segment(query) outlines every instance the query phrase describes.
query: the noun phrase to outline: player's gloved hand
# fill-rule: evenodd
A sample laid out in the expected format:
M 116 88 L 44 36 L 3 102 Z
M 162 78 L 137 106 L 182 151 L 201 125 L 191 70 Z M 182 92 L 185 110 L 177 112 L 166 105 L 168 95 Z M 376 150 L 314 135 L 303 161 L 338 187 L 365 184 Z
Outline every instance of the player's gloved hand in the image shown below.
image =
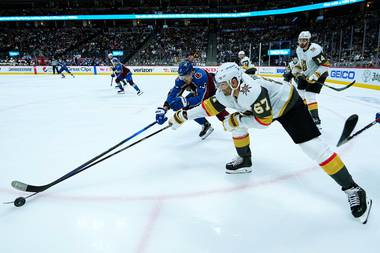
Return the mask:
M 175 130 L 181 126 L 187 119 L 187 112 L 182 110 L 175 112 L 171 118 L 169 120 L 169 124 L 173 130 Z
M 314 82 L 318 81 L 319 77 L 320 77 L 320 73 L 316 72 L 315 73 L 311 75 L 308 79 L 309 82 Z
M 114 73 L 110 75 L 112 76 L 111 77 L 115 78 L 113 77 L 115 77 L 115 73 Z
M 225 130 L 225 131 L 229 131 L 229 132 L 233 131 L 239 127 L 241 127 L 240 114 L 241 113 L 235 112 L 225 117 L 225 118 L 223 121 L 223 126 Z
M 300 66 L 297 65 L 295 66 L 292 68 L 291 67 L 291 72 L 295 77 L 304 76 L 304 72 L 302 70 Z
M 113 70 L 111 71 L 116 71 L 116 68 L 114 67 L 110 68 Z
M 156 115 L 156 122 L 160 125 L 164 124 L 168 118 L 165 116 L 166 112 L 165 108 L 161 107 L 158 107 L 155 113 Z
M 379 124 L 380 123 L 380 112 L 376 114 L 376 120 Z
M 170 105 L 170 109 L 171 108 L 175 111 L 179 110 L 187 106 L 188 104 L 187 100 L 185 100 L 187 99 L 181 96 L 180 96 L 176 98 L 168 105 Z

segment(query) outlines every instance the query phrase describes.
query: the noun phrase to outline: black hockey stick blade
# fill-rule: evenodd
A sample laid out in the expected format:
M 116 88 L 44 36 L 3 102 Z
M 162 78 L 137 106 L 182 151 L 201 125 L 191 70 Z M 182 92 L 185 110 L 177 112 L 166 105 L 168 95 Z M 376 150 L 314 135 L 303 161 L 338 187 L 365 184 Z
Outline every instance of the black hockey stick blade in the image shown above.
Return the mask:
M 337 144 L 337 148 L 338 147 L 347 142 L 349 139 L 350 134 L 352 133 L 358 121 L 358 115 L 354 114 L 347 119 L 344 126 L 343 131 L 339 140 Z
M 339 88 L 334 87 L 326 84 L 322 84 L 325 86 L 329 88 L 339 92 L 339 91 L 343 91 L 343 90 L 347 89 L 355 84 L 356 81 L 354 79 L 354 81 L 347 85 L 343 87 Z

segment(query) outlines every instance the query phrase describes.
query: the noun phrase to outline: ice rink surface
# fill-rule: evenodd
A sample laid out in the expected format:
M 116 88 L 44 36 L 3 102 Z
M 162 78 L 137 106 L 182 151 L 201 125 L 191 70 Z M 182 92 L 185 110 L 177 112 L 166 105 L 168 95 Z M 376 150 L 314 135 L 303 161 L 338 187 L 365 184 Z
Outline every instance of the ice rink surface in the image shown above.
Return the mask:
M 201 127 L 194 122 L 189 122 L 176 131 L 168 129 L 28 200 L 25 206 L 17 208 L 12 205 L 0 205 L 0 253 L 16 252 L 93 253 L 101 252 L 146 253 L 236 253 L 267 252 L 295 253 L 362 252 L 371 253 L 380 252 L 380 219 L 379 215 L 380 191 L 380 176 L 379 155 L 380 125 L 372 127 L 338 149 L 335 146 L 347 117 L 354 113 L 360 115 L 356 131 L 374 120 L 376 112 L 380 112 L 380 92 L 353 87 L 339 93 L 324 87 L 319 97 L 320 115 L 323 126 L 323 138 L 338 151 L 354 178 L 374 201 L 368 224 L 363 225 L 352 219 L 345 195 L 332 179 L 328 176 L 295 145 L 277 121 L 265 130 L 250 129 L 254 165 L 252 174 L 226 175 L 223 167 L 236 155 L 230 136 L 215 117 L 210 119 L 216 131 L 203 142 L 198 136 Z M 55 76 L 0 76 L 0 152 L 1 160 L 0 201 L 11 201 L 26 194 L 15 190 L 9 185 L 13 179 L 36 185 L 43 185 L 58 178 L 154 121 L 155 108 L 163 103 L 175 77 L 135 76 L 135 81 L 145 93 L 139 97 L 129 85 L 126 94 L 118 95 L 110 85 L 110 76 L 78 76 L 74 79 L 69 76 L 65 79 Z M 131 140 L 128 144 L 162 127 L 156 126 Z

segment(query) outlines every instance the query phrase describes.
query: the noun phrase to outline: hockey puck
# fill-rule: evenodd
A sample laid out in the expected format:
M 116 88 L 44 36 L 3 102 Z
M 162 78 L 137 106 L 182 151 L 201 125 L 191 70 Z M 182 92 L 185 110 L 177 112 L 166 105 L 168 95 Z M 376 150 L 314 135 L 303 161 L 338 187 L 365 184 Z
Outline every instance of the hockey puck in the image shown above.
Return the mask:
M 15 198 L 14 205 L 14 206 L 19 207 L 23 206 L 25 204 L 26 200 L 24 197 L 20 197 L 16 199 Z

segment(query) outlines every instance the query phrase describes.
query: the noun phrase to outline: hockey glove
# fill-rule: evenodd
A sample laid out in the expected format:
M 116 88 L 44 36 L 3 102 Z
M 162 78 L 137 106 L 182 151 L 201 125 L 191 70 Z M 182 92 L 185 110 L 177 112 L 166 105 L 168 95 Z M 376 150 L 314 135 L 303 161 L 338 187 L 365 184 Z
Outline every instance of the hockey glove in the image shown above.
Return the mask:
M 166 112 L 165 108 L 161 107 L 158 107 L 155 113 L 156 115 L 156 122 L 160 125 L 164 124 L 168 118 L 165 116 Z
M 311 75 L 308 79 L 308 81 L 313 83 L 318 81 L 319 77 L 320 77 L 320 73 L 319 72 L 315 72 L 315 73 Z
M 179 110 L 187 106 L 188 104 L 186 98 L 185 98 L 181 96 L 180 96 L 176 98 L 168 105 L 170 105 L 170 109 L 171 108 L 175 111 Z
M 226 117 L 225 118 L 223 122 L 223 126 L 225 130 L 230 132 L 235 130 L 240 127 L 241 127 L 240 116 L 241 116 L 240 113 L 236 112 L 232 114 L 231 114 Z
M 297 77 L 302 76 L 304 76 L 304 72 L 303 72 L 301 67 L 297 65 L 295 66 L 292 68 L 291 67 L 291 72 L 293 76 Z
M 171 118 L 170 117 L 169 123 L 172 129 L 175 130 L 183 124 L 187 119 L 187 112 L 182 110 L 175 112 Z
M 115 73 L 111 74 L 111 77 L 114 78 L 115 77 Z

